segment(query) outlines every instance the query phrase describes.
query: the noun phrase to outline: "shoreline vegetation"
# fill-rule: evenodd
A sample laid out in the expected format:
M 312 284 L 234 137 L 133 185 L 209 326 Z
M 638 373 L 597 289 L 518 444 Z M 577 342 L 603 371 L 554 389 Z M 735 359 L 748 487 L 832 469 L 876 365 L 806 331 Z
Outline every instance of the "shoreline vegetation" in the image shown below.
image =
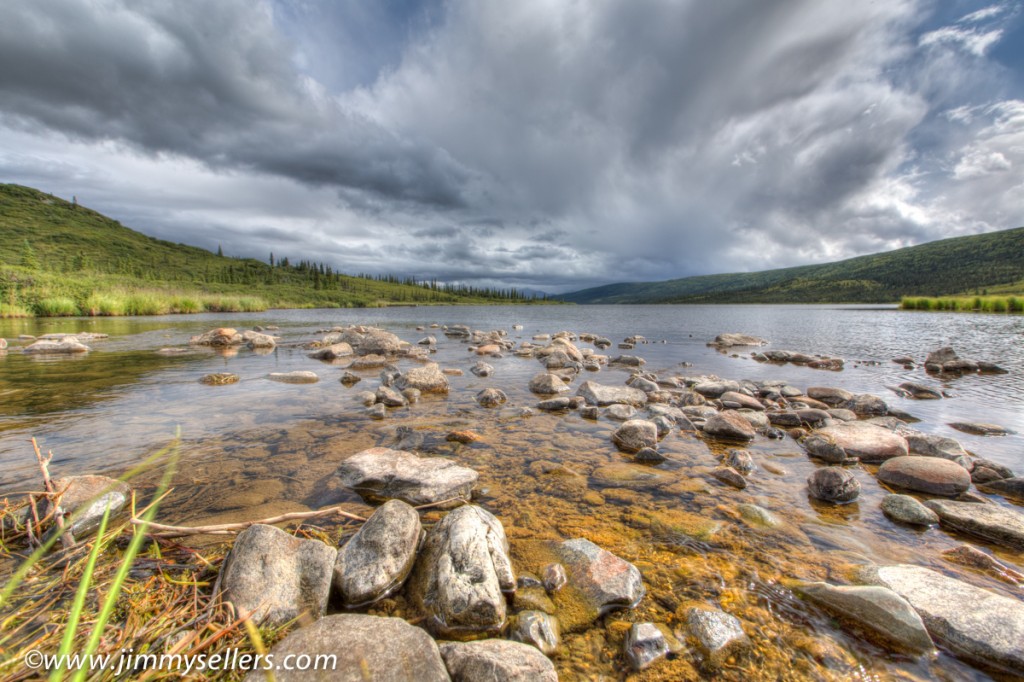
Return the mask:
M 903 297 L 900 303 L 900 308 L 904 310 L 992 313 L 1024 313 L 1024 294 L 1020 295 L 992 296 L 957 296 L 935 297 Z

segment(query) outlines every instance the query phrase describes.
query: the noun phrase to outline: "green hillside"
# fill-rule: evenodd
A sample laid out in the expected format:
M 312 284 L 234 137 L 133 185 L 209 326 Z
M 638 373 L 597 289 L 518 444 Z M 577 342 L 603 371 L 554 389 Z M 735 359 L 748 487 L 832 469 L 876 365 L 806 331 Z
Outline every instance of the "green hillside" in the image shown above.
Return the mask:
M 748 273 L 736 273 L 691 277 L 660 282 L 622 283 L 587 289 L 562 295 L 561 300 L 578 303 L 782 303 L 897 302 L 904 296 L 943 296 L 952 294 L 1024 291 L 1024 227 L 991 233 L 941 240 L 907 248 L 829 263 Z
M 233 310 L 257 310 L 269 307 L 358 307 L 403 304 L 449 304 L 522 302 L 528 299 L 514 290 L 480 289 L 434 283 L 419 284 L 410 278 L 349 276 L 336 272 L 325 264 L 306 261 L 291 262 L 281 253 L 273 265 L 252 259 L 228 258 L 199 248 L 148 237 L 94 211 L 31 188 L 10 184 L 0 184 L 0 291 L 0 316 L 97 314 L 106 315 Z

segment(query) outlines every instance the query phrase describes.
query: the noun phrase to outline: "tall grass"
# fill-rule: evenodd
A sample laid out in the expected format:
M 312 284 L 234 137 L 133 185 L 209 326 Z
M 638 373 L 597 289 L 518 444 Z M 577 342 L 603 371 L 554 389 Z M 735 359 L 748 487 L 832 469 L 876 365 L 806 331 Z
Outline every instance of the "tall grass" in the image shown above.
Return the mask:
M 0 319 L 15 318 L 24 318 L 33 317 L 33 312 L 27 308 L 20 305 L 9 303 L 0 303 Z
M 904 297 L 901 301 L 900 308 L 907 310 L 976 312 L 997 313 L 1019 313 L 1024 312 L 1024 297 L 1012 295 L 1005 296 L 939 297 Z
M 78 306 L 73 299 L 65 297 L 55 297 L 38 300 L 33 307 L 33 310 L 37 316 L 48 317 L 77 316 L 81 313 Z

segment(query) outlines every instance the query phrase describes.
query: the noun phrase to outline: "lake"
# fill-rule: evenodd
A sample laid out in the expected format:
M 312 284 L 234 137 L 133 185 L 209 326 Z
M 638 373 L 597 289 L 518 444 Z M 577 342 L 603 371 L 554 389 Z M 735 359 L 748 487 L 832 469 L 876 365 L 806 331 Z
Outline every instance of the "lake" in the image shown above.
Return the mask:
M 910 679 L 990 679 L 944 652 L 932 662 L 891 654 L 795 599 L 785 587 L 793 579 L 844 582 L 851 568 L 862 562 L 920 564 L 1020 598 L 1012 587 L 944 561 L 939 553 L 964 541 L 937 529 L 923 531 L 893 524 L 878 509 L 885 492 L 866 465 L 855 469 L 863 493 L 856 503 L 839 507 L 822 506 L 807 497 L 805 479 L 817 466 L 793 439 L 758 439 L 750 447 L 759 466 L 746 490 L 727 489 L 708 475 L 728 447 L 677 430 L 659 446 L 668 458 L 652 481 L 621 477 L 615 465 L 630 462 L 609 440 L 615 421 L 582 419 L 577 412 L 520 414 L 539 400 L 526 385 L 542 368 L 535 359 L 484 358 L 496 371 L 480 379 L 468 370 L 480 358 L 430 324 L 505 330 L 516 343 L 563 330 L 594 333 L 618 343 L 638 333 L 649 341 L 632 350 L 604 352 L 638 354 L 658 377 L 710 375 L 739 380 L 781 379 L 796 387 L 835 386 L 857 393 L 872 393 L 921 420 L 914 429 L 956 438 L 974 454 L 1024 472 L 1024 365 L 1024 317 L 900 311 L 888 306 L 734 306 L 566 306 L 394 308 L 355 310 L 295 310 L 165 317 L 0 320 L 0 334 L 13 344 L 0 358 L 0 493 L 38 488 L 38 473 L 29 438 L 54 451 L 53 474 L 122 473 L 182 431 L 182 461 L 172 497 L 160 508 L 162 522 L 190 524 L 243 520 L 360 499 L 329 482 L 340 461 L 364 448 L 395 443 L 397 427 L 406 426 L 423 435 L 422 453 L 450 456 L 480 472 L 481 504 L 503 521 L 518 570 L 536 573 L 551 542 L 584 536 L 640 567 L 649 592 L 636 610 L 609 615 L 594 626 L 568 635 L 556 664 L 563 680 L 621 675 L 615 642 L 622 621 L 674 622 L 695 602 L 723 608 L 743 620 L 755 648 L 721 675 L 750 679 L 873 679 L 895 675 Z M 385 420 L 370 420 L 355 394 L 379 386 L 379 370 L 361 372 L 362 381 L 350 388 L 338 382 L 346 364 L 315 361 L 301 345 L 322 337 L 324 329 L 355 324 L 379 326 L 414 344 L 428 333 L 437 337 L 436 363 L 458 370 L 447 398 L 426 396 L 412 407 L 393 409 Z M 705 344 L 722 332 L 742 332 L 767 338 L 770 348 L 842 357 L 846 367 L 839 372 L 755 362 L 748 347 L 721 353 Z M 198 349 L 173 356 L 156 352 L 163 348 L 187 348 L 189 337 L 216 327 L 250 328 L 277 325 L 279 347 L 268 353 Z M 93 352 L 72 358 L 28 356 L 16 351 L 18 335 L 84 331 L 109 334 L 109 338 L 89 342 Z M 937 378 L 920 366 L 928 352 L 946 344 L 966 358 L 996 362 L 1009 373 Z M 741 522 L 736 505 L 755 503 L 781 518 L 781 527 L 757 530 Z M 947 426 L 952 421 L 994 422 L 1018 433 L 996 439 L 967 435 Z M 948 394 L 943 400 L 911 400 L 889 389 L 907 381 L 934 385 Z M 646 672 L 643 679 L 684 679 L 695 672 L 685 655 Z M 312 369 L 321 379 L 314 385 L 291 385 L 265 380 L 267 373 Z M 509 394 L 506 408 L 487 411 L 473 397 L 490 385 Z M 620 386 L 630 375 L 626 369 L 605 368 L 576 378 Z M 242 380 L 229 386 L 204 386 L 198 379 L 212 372 L 235 372 Z M 452 429 L 472 429 L 483 439 L 464 446 L 444 440 Z M 1022 554 L 986 546 L 999 559 L 1024 571 Z M 919 363 L 913 370 L 890 361 L 903 354 Z M 403 359 L 400 370 L 417 364 Z

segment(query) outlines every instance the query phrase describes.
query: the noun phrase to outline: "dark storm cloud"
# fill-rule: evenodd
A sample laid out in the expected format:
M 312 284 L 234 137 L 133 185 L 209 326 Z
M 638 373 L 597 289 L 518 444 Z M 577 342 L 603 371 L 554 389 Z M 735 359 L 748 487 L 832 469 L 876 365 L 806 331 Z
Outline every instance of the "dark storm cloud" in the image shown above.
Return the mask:
M 11 5 L 0 24 L 0 134 L 0 173 L 95 197 L 99 207 L 152 234 L 263 258 L 267 253 L 326 260 L 347 271 L 390 272 L 428 278 L 569 288 L 623 280 L 650 280 L 836 259 L 950 236 L 1016 226 L 1024 196 L 1024 119 L 1019 65 L 989 57 L 1022 21 L 1013 3 L 940 5 L 917 0 L 880 3 L 636 1 L 624 2 L 308 2 L 301 0 L 158 3 L 44 0 Z

